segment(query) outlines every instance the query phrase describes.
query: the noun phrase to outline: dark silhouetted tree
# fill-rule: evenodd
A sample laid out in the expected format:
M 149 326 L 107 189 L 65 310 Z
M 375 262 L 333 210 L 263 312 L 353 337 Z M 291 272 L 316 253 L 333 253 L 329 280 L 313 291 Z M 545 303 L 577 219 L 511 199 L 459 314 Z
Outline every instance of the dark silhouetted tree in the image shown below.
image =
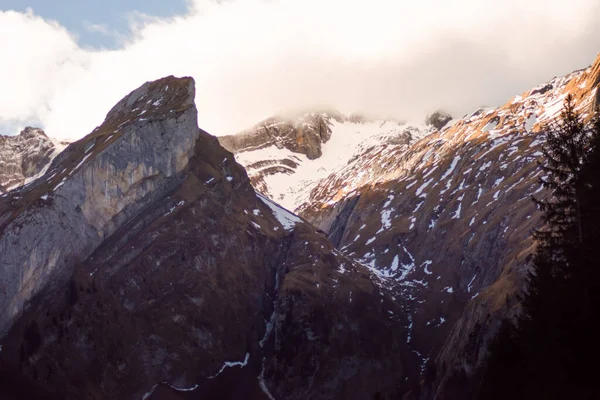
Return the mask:
M 522 311 L 514 325 L 508 321 L 504 322 L 496 340 L 492 343 L 480 390 L 480 399 L 531 399 L 600 398 L 600 383 L 594 382 L 595 371 L 587 366 L 596 363 L 600 355 L 597 334 L 594 328 L 600 320 L 600 261 L 600 121 L 596 115 L 587 126 L 577 111 L 573 97 L 568 95 L 559 120 L 546 129 L 546 140 L 543 151 L 544 159 L 540 164 L 543 174 L 540 181 L 547 190 L 547 198 L 533 200 L 542 212 L 543 226 L 533 234 L 537 244 L 531 271 L 528 277 L 528 288 L 522 299 Z

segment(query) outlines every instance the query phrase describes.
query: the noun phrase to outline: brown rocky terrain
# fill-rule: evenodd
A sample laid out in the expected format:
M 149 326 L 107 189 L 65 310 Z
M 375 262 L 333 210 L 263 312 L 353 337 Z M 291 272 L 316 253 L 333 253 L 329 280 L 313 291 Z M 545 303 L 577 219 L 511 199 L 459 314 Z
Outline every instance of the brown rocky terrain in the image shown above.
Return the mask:
M 377 393 L 396 398 L 417 382 L 419 361 L 406 345 L 409 322 L 401 301 L 374 279 L 367 268 L 337 251 L 323 232 L 255 192 L 245 171 L 215 138 L 198 128 L 193 79 L 170 77 L 146 84 L 129 94 L 109 112 L 104 123 L 84 138 L 68 146 L 41 177 L 0 197 L 0 366 L 11 381 L 0 381 L 0 398 L 31 392 L 29 398 L 53 396 L 66 399 L 163 398 L 353 399 L 373 398 Z

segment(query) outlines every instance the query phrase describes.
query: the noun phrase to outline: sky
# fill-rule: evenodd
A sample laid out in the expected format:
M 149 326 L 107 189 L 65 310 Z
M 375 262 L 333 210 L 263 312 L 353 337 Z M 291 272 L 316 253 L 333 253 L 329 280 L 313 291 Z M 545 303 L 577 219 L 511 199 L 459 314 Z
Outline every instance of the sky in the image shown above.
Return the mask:
M 141 15 L 160 17 L 169 17 L 186 14 L 187 8 L 186 0 L 89 0 L 35 0 L 31 1 L 21 0 L 0 0 L 0 10 L 11 10 L 24 13 L 31 8 L 35 14 L 49 21 L 56 21 L 74 35 L 80 46 L 90 49 L 96 48 L 115 49 L 131 34 L 130 23 Z
M 421 122 L 426 114 L 440 107 L 459 117 L 481 106 L 496 106 L 545 81 L 591 64 L 600 51 L 600 39 L 593 27 L 600 18 L 600 3 L 596 0 L 419 0 L 181 0 L 177 1 L 141 0 L 0 0 L 0 134 L 14 134 L 27 125 L 42 127 L 50 136 L 72 140 L 82 137 L 102 122 L 109 109 L 122 97 L 146 81 L 169 75 L 195 77 L 200 127 L 215 135 L 234 134 L 274 114 L 300 109 L 332 107 L 348 114 L 354 111 Z

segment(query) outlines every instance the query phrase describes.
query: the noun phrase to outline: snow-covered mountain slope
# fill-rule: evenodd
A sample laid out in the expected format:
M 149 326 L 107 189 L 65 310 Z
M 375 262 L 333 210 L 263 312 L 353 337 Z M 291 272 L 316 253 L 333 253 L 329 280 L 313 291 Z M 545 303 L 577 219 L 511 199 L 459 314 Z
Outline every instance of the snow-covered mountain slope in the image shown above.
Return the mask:
M 421 177 L 438 185 L 440 163 L 447 163 L 448 155 L 464 145 L 477 146 L 478 151 L 477 160 L 484 156 L 489 152 L 511 148 L 503 165 L 518 161 L 526 155 L 522 141 L 528 138 L 536 137 L 541 128 L 559 115 L 565 98 L 568 93 L 577 93 L 579 108 L 589 110 L 596 98 L 594 75 L 594 71 L 591 66 L 587 71 L 578 71 L 564 77 L 556 78 L 525 93 L 515 97 L 499 108 L 481 108 L 461 119 L 455 120 L 446 128 L 427 136 L 412 145 L 408 151 L 405 146 L 390 142 L 381 142 L 380 146 L 368 148 L 357 154 L 347 165 L 331 174 L 316 186 L 305 202 L 299 205 L 300 211 L 315 207 L 319 208 L 331 202 L 340 200 L 359 187 L 396 180 L 402 180 L 408 182 L 420 182 L 419 171 L 427 173 Z M 539 146 L 541 142 L 537 140 L 532 146 Z M 450 177 L 446 175 L 441 180 Z
M 27 127 L 19 135 L 11 136 L 6 136 L 0 135 L 0 194 L 31 181 L 43 173 L 53 159 L 67 144 L 50 138 L 40 129 Z
M 600 57 L 591 67 L 560 77 L 513 98 L 501 107 L 478 110 L 456 121 L 449 127 L 424 137 L 408 149 L 394 144 L 386 144 L 364 151 L 340 170 L 331 174 L 312 190 L 307 200 L 298 209 L 301 215 L 325 231 L 342 252 L 363 262 L 381 279 L 382 285 L 393 288 L 406 303 L 406 312 L 411 316 L 412 346 L 422 359 L 423 367 L 429 362 L 437 371 L 437 379 L 427 383 L 442 393 L 455 385 L 457 377 L 471 376 L 484 359 L 486 346 L 500 319 L 515 311 L 523 281 L 525 266 L 533 245 L 530 231 L 539 225 L 539 214 L 530 200 L 531 195 L 545 196 L 538 181 L 541 171 L 538 167 L 545 126 L 558 117 L 567 93 L 574 96 L 579 109 L 587 119 L 598 102 L 598 85 L 600 81 Z M 465 392 L 447 398 L 464 398 Z
M 422 125 L 409 125 L 402 122 L 389 120 L 369 120 L 355 114 L 347 117 L 339 113 L 325 112 L 311 112 L 287 118 L 272 118 L 256 126 L 243 134 L 219 138 L 222 145 L 235 153 L 237 161 L 245 167 L 255 188 L 290 210 L 294 210 L 300 205 L 308 201 L 311 190 L 320 185 L 321 180 L 339 171 L 362 154 L 385 145 L 395 145 L 404 149 L 436 129 Z M 374 170 L 364 170 L 352 178 L 352 185 L 357 186 L 376 175 Z
M 236 150 L 236 158 L 247 167 L 255 187 L 324 230 L 341 252 L 367 265 L 383 287 L 395 293 L 395 298 L 409 316 L 407 343 L 420 360 L 422 369 L 437 372 L 425 377 L 422 398 L 464 398 L 471 377 L 484 360 L 488 341 L 495 334 L 499 321 L 517 309 L 526 264 L 534 244 L 530 232 L 540 224 L 539 214 L 530 200 L 531 195 L 545 196 L 538 180 L 541 174 L 538 165 L 545 127 L 558 117 L 567 94 L 574 95 L 579 109 L 588 119 L 599 101 L 600 57 L 591 67 L 552 80 L 513 98 L 500 107 L 482 108 L 451 122 L 439 131 L 387 122 L 353 122 L 346 119 L 330 119 L 331 136 L 322 142 L 322 156 L 311 160 L 287 148 L 271 145 L 261 148 L 257 141 L 250 151 Z

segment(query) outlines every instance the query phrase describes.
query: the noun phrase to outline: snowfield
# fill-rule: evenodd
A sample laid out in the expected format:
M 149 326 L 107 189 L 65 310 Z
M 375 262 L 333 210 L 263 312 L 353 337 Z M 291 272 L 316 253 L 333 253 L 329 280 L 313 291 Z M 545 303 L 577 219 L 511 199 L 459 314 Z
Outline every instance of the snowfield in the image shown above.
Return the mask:
M 311 190 L 317 186 L 321 180 L 338 171 L 348 164 L 353 158 L 358 156 L 370 148 L 392 142 L 396 138 L 400 139 L 408 133 L 410 134 L 410 141 L 414 142 L 424 137 L 431 132 L 431 128 L 423 125 L 400 124 L 393 121 L 377 121 L 361 123 L 355 123 L 347 121 L 340 122 L 333 120 L 331 124 L 332 134 L 328 142 L 322 145 L 322 156 L 311 161 L 303 154 L 293 152 L 287 149 L 274 146 L 261 149 L 241 152 L 235 155 L 237 161 L 246 167 L 250 176 L 256 175 L 275 164 L 287 172 L 268 175 L 264 177 L 269 197 L 289 210 L 296 210 L 298 206 L 307 201 Z M 256 168 L 252 167 L 253 163 L 268 161 L 272 163 Z M 298 165 L 295 169 L 280 161 L 289 160 Z

